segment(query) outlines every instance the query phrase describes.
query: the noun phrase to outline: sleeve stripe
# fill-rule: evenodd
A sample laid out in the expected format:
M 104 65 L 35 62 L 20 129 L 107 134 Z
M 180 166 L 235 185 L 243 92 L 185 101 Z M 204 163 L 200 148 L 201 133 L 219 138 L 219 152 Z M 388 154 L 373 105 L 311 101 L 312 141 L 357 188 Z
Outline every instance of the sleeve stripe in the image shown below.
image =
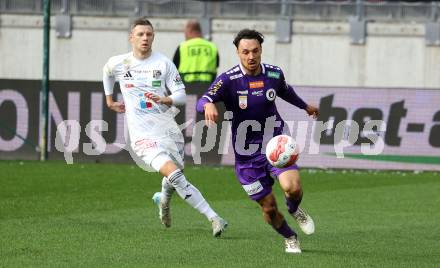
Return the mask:
M 208 99 L 212 104 L 213 100 L 211 98 L 205 95 L 201 98 L 205 98 Z

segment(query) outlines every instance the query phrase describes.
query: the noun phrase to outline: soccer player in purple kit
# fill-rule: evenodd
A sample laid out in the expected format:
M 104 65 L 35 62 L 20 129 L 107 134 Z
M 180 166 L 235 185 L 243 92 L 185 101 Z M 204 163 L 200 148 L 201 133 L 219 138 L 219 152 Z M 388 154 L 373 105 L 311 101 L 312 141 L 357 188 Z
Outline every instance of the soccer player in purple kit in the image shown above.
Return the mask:
M 272 65 L 261 63 L 262 45 L 264 38 L 262 34 L 254 30 L 244 29 L 238 33 L 233 42 L 237 49 L 240 64 L 221 74 L 197 103 L 197 111 L 205 114 L 206 125 L 210 126 L 217 120 L 218 112 L 214 102 L 224 102 L 227 111 L 232 111 L 232 139 L 235 155 L 235 169 L 237 178 L 251 199 L 258 202 L 262 210 L 265 221 L 273 227 L 285 240 L 285 251 L 289 253 L 301 253 L 299 242 L 297 235 L 289 226 L 284 217 L 278 209 L 275 197 L 272 191 L 274 180 L 272 176 L 278 180 L 284 193 L 288 210 L 305 234 L 312 234 L 315 230 L 313 219 L 299 205 L 302 199 L 303 193 L 301 186 L 298 166 L 294 165 L 286 168 L 276 168 L 270 165 L 266 158 L 262 149 L 263 143 L 269 138 L 281 134 L 285 124 L 277 110 L 275 103 L 276 96 L 306 111 L 308 115 L 316 118 L 319 112 L 318 108 L 307 104 L 297 95 L 292 87 L 286 83 L 284 75 L 280 68 Z M 267 131 L 271 123 L 276 122 L 272 128 L 273 131 Z

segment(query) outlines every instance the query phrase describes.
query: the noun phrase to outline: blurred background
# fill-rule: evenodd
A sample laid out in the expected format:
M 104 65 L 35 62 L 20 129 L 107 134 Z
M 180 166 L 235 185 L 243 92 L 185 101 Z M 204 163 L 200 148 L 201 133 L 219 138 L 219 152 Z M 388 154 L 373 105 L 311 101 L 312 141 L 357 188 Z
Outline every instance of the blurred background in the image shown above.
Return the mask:
M 320 133 L 316 131 L 317 126 L 300 111 L 279 100 L 280 111 L 289 124 L 292 135 L 299 141 L 303 150 L 299 165 L 311 167 L 440 170 L 440 24 L 439 19 L 440 3 L 436 1 L 381 1 L 377 0 L 303 1 L 282 0 L 250 1 L 85 0 L 0 0 L 0 159 L 41 159 L 42 120 L 41 100 L 44 84 L 44 4 L 50 2 L 50 46 L 46 47 L 49 57 L 49 82 L 47 100 L 47 159 L 64 159 L 64 153 L 55 147 L 56 126 L 64 120 L 77 120 L 82 128 L 79 137 L 64 142 L 73 152 L 74 161 L 110 161 L 131 162 L 129 154 L 117 145 L 125 143 L 123 116 L 109 112 L 105 106 L 101 82 L 103 66 L 109 57 L 131 51 L 128 36 L 130 22 L 140 16 L 147 16 L 153 23 L 156 33 L 153 49 L 171 58 L 180 42 L 184 41 L 183 28 L 188 19 L 197 18 L 201 23 L 204 36 L 214 42 L 219 48 L 220 60 L 219 73 L 227 70 L 239 62 L 232 41 L 236 33 L 243 28 L 251 28 L 261 31 L 265 36 L 263 47 L 263 61 L 281 67 L 289 83 L 295 86 L 297 93 L 307 102 L 319 106 L 321 110 L 320 121 L 329 122 Z M 108 122 L 108 130 L 102 133 L 107 143 L 104 153 L 93 155 L 84 153 L 84 144 L 93 143 L 84 130 L 90 121 L 101 119 Z M 233 164 L 232 148 L 221 148 L 221 160 L 209 155 L 220 154 L 218 150 L 203 154 L 207 164 Z M 187 87 L 188 101 L 184 112 L 187 120 L 195 117 L 194 106 L 199 92 L 193 92 Z M 362 143 L 369 145 L 373 150 L 375 145 L 383 146 L 381 151 L 369 155 L 362 151 Z M 365 124 L 371 120 L 382 120 L 383 124 L 364 131 Z M 335 137 L 336 127 L 341 121 L 345 130 L 341 137 Z M 191 137 L 192 126 L 184 130 L 185 136 Z M 357 133 L 350 122 L 356 122 L 360 128 Z M 191 152 L 187 149 L 187 161 L 191 162 Z M 345 158 L 339 157 L 342 149 Z M 376 137 L 374 142 L 366 137 Z

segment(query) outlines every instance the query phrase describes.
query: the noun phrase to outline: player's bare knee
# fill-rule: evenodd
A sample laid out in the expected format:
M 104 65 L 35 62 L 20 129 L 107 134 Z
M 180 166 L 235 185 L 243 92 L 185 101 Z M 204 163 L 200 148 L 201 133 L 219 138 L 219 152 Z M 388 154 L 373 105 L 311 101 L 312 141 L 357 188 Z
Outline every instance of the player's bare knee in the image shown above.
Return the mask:
M 299 186 L 298 184 L 298 187 L 291 187 L 285 191 L 287 197 L 290 198 L 297 198 L 302 196 L 302 190 Z

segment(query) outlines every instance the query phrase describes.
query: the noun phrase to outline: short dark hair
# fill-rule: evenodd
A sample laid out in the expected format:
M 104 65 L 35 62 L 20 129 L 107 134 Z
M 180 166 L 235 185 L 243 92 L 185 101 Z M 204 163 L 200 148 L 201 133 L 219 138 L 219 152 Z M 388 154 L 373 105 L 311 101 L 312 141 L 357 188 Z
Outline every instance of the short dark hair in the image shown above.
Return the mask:
M 264 38 L 263 34 L 255 30 L 249 29 L 243 29 L 238 33 L 234 39 L 233 43 L 237 49 L 240 41 L 240 40 L 245 39 L 256 39 L 260 44 L 260 45 L 264 42 Z
M 186 24 L 187 29 L 191 31 L 198 32 L 196 33 L 201 33 L 202 31 L 201 26 L 198 20 L 194 19 L 190 19 L 192 20 L 189 20 Z
M 152 23 L 145 17 L 140 17 L 133 21 L 132 25 L 131 23 L 131 28 L 129 29 L 133 30 L 136 26 L 140 25 L 149 26 L 154 29 Z

